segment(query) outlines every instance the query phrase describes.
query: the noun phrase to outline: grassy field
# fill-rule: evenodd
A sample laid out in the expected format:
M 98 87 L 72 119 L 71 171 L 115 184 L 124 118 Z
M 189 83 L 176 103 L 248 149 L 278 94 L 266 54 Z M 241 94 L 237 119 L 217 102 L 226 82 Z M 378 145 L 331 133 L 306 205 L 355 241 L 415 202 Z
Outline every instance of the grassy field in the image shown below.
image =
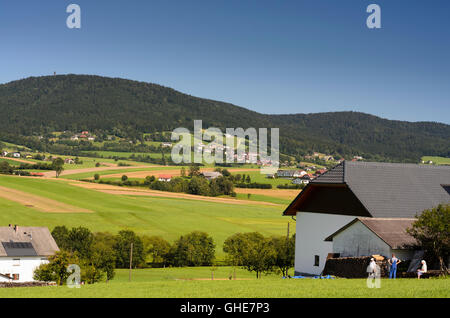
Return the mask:
M 70 181 L 0 176 L 0 186 L 10 188 L 60 202 L 72 206 L 93 211 L 93 213 L 45 213 L 12 201 L 0 198 L 0 226 L 6 226 L 11 223 L 26 226 L 46 226 L 52 229 L 58 225 L 65 225 L 69 227 L 80 226 L 87 227 L 95 232 L 107 231 L 115 233 L 123 229 L 131 229 L 140 234 L 159 235 L 170 241 L 177 239 L 181 235 L 195 230 L 206 231 L 213 237 L 217 245 L 217 258 L 223 257 L 222 246 L 224 240 L 233 233 L 258 231 L 266 235 L 283 235 L 286 230 L 287 222 L 291 220 L 281 216 L 284 206 L 242 205 L 180 199 L 109 194 L 70 185 Z
M 426 162 L 431 160 L 434 163 L 440 165 L 450 165 L 450 158 L 441 157 L 431 156 L 425 156 L 421 158 L 421 160 Z
M 4 162 L 3 161 L 8 163 L 11 166 L 19 166 L 21 163 L 17 161 L 12 160 L 7 158 L 0 158 L 0 162 Z
M 0 140 L 0 143 L 3 143 L 5 146 L 6 147 L 2 150 L 13 151 L 17 151 L 19 148 L 24 149 L 30 149 L 27 147 L 18 145 L 3 141 Z
M 284 205 L 288 205 L 293 201 L 287 199 L 279 198 L 275 196 L 262 195 L 256 194 L 252 194 L 249 196 L 246 194 L 242 193 L 238 193 L 236 197 L 237 199 L 244 200 L 258 201 L 263 202 L 267 202 Z
M 181 167 L 167 166 L 160 166 L 149 164 L 147 164 L 153 168 L 138 168 L 140 167 L 124 169 L 106 170 L 94 172 L 85 172 L 67 175 L 62 175 L 61 178 L 73 180 L 77 180 L 93 178 L 95 174 L 102 176 L 116 174 L 122 174 L 126 175 L 132 172 L 147 171 L 172 170 L 177 169 L 175 170 L 181 169 Z M 112 180 L 117 180 L 121 178 L 106 178 Z
M 242 175 L 245 174 L 246 176 L 249 175 L 252 183 L 254 182 L 258 183 L 271 184 L 274 189 L 276 189 L 277 185 L 283 185 L 285 184 L 292 185 L 292 179 L 274 178 L 276 179 L 268 178 L 265 174 L 261 174 L 259 170 L 254 170 L 256 171 L 247 172 L 243 172 L 239 173 Z M 232 173 L 235 174 L 237 173 Z
M 283 298 L 325 298 L 329 297 L 344 298 L 350 297 L 361 298 L 393 298 L 414 297 L 419 298 L 450 297 L 450 279 L 400 279 L 394 280 L 382 279 L 380 289 L 371 289 L 367 287 L 365 279 L 332 279 L 328 280 L 312 279 L 284 279 L 276 275 L 263 276 L 260 280 L 256 280 L 253 274 L 238 268 L 236 274 L 237 280 L 228 280 L 233 270 L 229 267 L 218 267 L 214 274 L 216 280 L 211 280 L 211 268 L 179 268 L 157 269 L 141 269 L 132 271 L 132 281 L 128 282 L 128 270 L 117 270 L 116 278 L 108 283 L 100 283 L 93 285 L 85 285 L 78 289 L 71 289 L 66 286 L 58 287 L 47 287 L 0 289 L 0 298 L 26 298 L 30 297 L 69 298 L 107 298 L 111 297 L 126 298 Z
M 144 156 L 149 156 L 152 158 L 162 158 L 162 154 L 160 153 L 150 153 L 130 152 L 124 152 L 104 151 L 85 151 L 85 153 L 92 154 L 96 154 L 105 158 L 113 157 L 124 158 L 130 158 L 134 153 L 135 157 L 140 155 L 146 157 Z M 165 156 L 170 156 L 170 150 L 166 150 Z M 97 159 L 100 160 L 104 160 L 102 159 Z

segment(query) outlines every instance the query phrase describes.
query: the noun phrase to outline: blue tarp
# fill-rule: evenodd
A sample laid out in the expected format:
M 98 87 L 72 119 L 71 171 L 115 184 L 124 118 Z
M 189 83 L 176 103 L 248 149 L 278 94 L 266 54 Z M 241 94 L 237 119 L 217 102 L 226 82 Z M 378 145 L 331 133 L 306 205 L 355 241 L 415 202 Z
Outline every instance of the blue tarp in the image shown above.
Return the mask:
M 288 278 L 299 279 L 311 278 L 312 279 L 335 279 L 335 277 L 330 275 L 326 275 L 328 276 L 314 276 L 310 277 L 302 276 L 284 277 L 282 278 L 284 279 Z

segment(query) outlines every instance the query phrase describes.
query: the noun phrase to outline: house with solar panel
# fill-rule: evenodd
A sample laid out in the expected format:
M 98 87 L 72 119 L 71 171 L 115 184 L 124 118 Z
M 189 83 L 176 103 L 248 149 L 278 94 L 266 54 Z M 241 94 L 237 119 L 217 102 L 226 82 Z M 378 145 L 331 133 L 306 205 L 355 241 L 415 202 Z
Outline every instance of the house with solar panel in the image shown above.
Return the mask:
M 33 276 L 34 272 L 41 264 L 48 263 L 48 257 L 54 255 L 59 249 L 48 228 L 44 227 L 22 227 L 9 225 L 8 227 L 0 227 L 0 282 L 30 282 L 34 281 Z
M 389 258 L 391 252 L 400 252 L 403 258 L 411 257 L 412 253 L 406 250 L 405 242 L 412 242 L 405 234 L 407 226 L 419 213 L 442 204 L 450 204 L 450 166 L 433 166 L 425 165 L 345 161 L 310 182 L 284 211 L 283 215 L 292 217 L 296 222 L 295 273 L 303 275 L 321 275 L 328 256 L 336 253 L 345 256 L 369 256 L 375 253 Z M 378 221 L 369 221 L 374 218 Z

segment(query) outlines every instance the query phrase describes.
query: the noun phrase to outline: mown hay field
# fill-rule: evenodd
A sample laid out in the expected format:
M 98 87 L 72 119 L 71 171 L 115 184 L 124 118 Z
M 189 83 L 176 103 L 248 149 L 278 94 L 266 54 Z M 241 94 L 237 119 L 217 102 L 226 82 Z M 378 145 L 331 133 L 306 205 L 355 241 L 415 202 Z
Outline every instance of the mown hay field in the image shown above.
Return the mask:
M 52 230 L 55 226 L 62 225 L 69 227 L 85 226 L 94 232 L 107 232 L 116 233 L 121 230 L 128 229 L 132 230 L 139 234 L 152 235 L 159 235 L 171 242 L 181 235 L 197 230 L 209 233 L 216 243 L 217 258 L 223 258 L 222 244 L 227 237 L 238 232 L 250 232 L 257 231 L 267 236 L 274 235 L 285 235 L 287 224 L 292 219 L 281 216 L 284 206 L 280 205 L 250 204 L 230 204 L 219 202 L 188 199 L 145 196 L 122 195 L 107 193 L 72 185 L 74 181 L 64 180 L 6 176 L 0 176 L 0 187 L 12 189 L 11 193 L 27 193 L 34 198 L 39 197 L 61 203 L 61 206 L 69 206 L 76 212 L 78 207 L 80 212 L 90 211 L 92 213 L 71 213 L 67 210 L 59 211 L 44 212 L 31 206 L 25 202 L 18 202 L 17 198 L 10 198 L 0 197 L 0 226 L 6 226 L 10 224 L 16 224 L 24 226 L 45 226 Z
M 141 269 L 132 271 L 132 281 L 128 283 L 128 270 L 118 270 L 116 278 L 108 283 L 100 283 L 92 285 L 85 285 L 78 289 L 65 286 L 57 287 L 8 288 L 0 289 L 0 298 L 28 298 L 32 297 L 57 298 L 107 298 L 111 297 L 124 298 L 326 298 L 330 297 L 337 298 L 402 298 L 406 297 L 423 298 L 450 297 L 450 279 L 398 279 L 394 280 L 382 279 L 380 288 L 368 288 L 365 279 L 333 279 L 329 280 L 311 279 L 283 279 L 276 275 L 264 276 L 257 281 L 252 274 L 242 269 L 237 270 L 237 280 L 231 280 L 227 279 L 234 269 L 228 267 L 219 267 L 215 272 L 216 280 L 211 280 L 211 268 L 178 268 L 156 269 Z

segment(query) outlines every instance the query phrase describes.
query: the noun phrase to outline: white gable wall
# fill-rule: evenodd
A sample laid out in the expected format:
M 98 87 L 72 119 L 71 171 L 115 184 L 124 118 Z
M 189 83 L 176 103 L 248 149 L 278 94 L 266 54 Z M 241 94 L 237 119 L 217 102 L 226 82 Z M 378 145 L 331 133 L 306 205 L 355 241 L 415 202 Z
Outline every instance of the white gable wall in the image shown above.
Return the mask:
M 296 215 L 296 239 L 295 262 L 295 272 L 302 274 L 320 275 L 324 267 L 328 253 L 333 253 L 333 242 L 324 242 L 325 238 L 337 231 L 339 229 L 355 219 L 355 216 L 339 215 L 304 212 L 298 212 Z M 315 255 L 319 255 L 319 266 L 314 266 Z
M 30 282 L 34 281 L 33 276 L 35 269 L 41 265 L 41 264 L 48 263 L 47 259 L 43 257 L 0 257 L 0 274 L 10 274 L 12 278 L 12 274 L 19 274 L 19 280 L 13 282 Z M 0 282 L 4 282 L 8 281 L 8 280 L 0 276 Z
M 359 221 L 358 221 L 338 234 L 333 239 L 333 253 L 340 253 L 340 257 L 349 257 L 368 256 L 378 254 L 387 257 L 391 257 L 391 247 L 387 244 L 369 229 Z

